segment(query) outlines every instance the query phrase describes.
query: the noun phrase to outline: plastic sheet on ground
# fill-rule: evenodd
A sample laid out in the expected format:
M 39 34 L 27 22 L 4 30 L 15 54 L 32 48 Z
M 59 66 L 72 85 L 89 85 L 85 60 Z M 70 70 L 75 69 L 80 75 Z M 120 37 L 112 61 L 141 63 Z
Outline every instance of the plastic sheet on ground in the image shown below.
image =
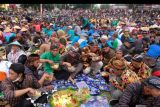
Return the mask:
M 105 81 L 100 75 L 101 74 L 97 74 L 94 78 L 91 78 L 90 76 L 82 74 L 78 74 L 80 75 L 77 75 L 75 79 L 77 83 L 78 82 L 84 81 L 88 86 L 90 90 L 90 94 L 92 95 L 96 95 L 100 94 L 100 91 L 110 91 L 109 88 L 109 87 Z M 77 84 L 72 84 L 71 81 L 67 82 L 69 81 L 59 80 L 55 80 L 57 81 L 53 81 L 52 83 L 56 91 L 57 90 L 69 88 L 77 89 L 79 88 L 75 85 Z

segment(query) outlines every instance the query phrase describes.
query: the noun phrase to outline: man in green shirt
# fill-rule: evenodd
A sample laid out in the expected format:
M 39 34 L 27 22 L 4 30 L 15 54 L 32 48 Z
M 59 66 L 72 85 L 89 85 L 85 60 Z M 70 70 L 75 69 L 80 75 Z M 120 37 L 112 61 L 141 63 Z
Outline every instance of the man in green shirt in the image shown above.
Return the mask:
M 117 34 L 113 34 L 112 37 L 113 41 L 112 45 L 112 49 L 117 50 L 115 49 L 120 49 L 120 48 L 122 44 L 122 43 L 117 37 L 119 36 Z
M 59 48 L 57 44 L 53 44 L 52 46 L 51 44 L 50 51 L 51 52 L 46 52 L 41 55 L 40 58 L 40 62 L 44 63 L 44 71 L 48 73 L 49 74 L 53 74 L 54 72 L 53 68 L 51 66 L 55 64 L 55 63 L 59 63 L 60 56 L 59 52 Z

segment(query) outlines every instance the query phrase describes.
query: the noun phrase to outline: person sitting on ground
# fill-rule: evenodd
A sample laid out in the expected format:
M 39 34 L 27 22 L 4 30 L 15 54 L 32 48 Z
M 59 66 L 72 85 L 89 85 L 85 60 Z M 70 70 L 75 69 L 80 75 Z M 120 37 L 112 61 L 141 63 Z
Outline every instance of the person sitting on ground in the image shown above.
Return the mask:
M 119 101 L 118 107 L 137 107 L 141 105 L 142 107 L 142 105 L 146 107 L 159 107 L 160 105 L 160 78 L 158 77 L 152 76 L 139 83 L 137 83 L 129 84 L 125 90 L 124 91 Z
M 134 54 L 135 50 L 135 47 L 133 43 L 134 43 L 134 42 L 130 40 L 131 41 L 125 40 L 124 39 L 124 43 L 120 48 L 121 51 L 122 49 L 124 56 L 126 55 L 130 55 Z
M 53 75 L 54 75 L 54 69 L 51 67 L 54 65 L 58 63 L 59 63 L 60 57 L 61 55 L 59 53 L 59 48 L 58 44 L 53 44 L 52 46 L 51 44 L 50 51 L 51 52 L 46 52 L 42 54 L 41 54 L 40 58 L 40 62 L 44 64 L 44 71 L 50 75 L 52 75 L 53 76 L 53 79 L 55 79 L 55 77 Z
M 42 38 L 36 35 L 33 37 L 33 42 L 32 46 L 28 49 L 28 53 L 29 51 L 31 55 L 33 53 L 36 54 L 40 54 L 40 47 L 44 41 L 43 40 Z
M 143 56 L 141 55 L 137 55 L 139 54 L 135 55 L 132 59 L 131 62 L 128 67 L 133 71 L 142 79 L 148 78 L 149 77 L 151 73 L 151 69 L 145 64 L 143 60 Z
M 104 66 L 108 64 L 108 63 L 115 55 L 115 50 L 114 50 L 107 46 L 104 46 L 102 49 L 103 61 L 102 59 Z
M 115 32 L 112 36 L 113 41 L 112 44 L 111 48 L 115 50 L 117 49 L 121 49 L 120 48 L 122 44 L 121 40 L 120 40 L 117 38 L 118 36 Z
M 12 62 L 13 63 L 17 63 L 18 62 L 18 58 L 22 55 L 24 54 L 25 56 L 25 52 L 21 49 L 22 47 L 22 46 L 18 41 L 16 41 L 9 44 L 11 46 L 11 50 L 7 56 L 8 61 Z
M 19 103 L 20 104 L 23 104 L 20 102 L 23 102 L 25 99 L 26 97 L 27 99 L 26 94 L 35 95 L 35 90 L 33 89 L 37 89 L 41 87 L 41 86 L 36 79 L 33 79 L 32 76 L 25 75 L 24 72 L 25 69 L 23 65 L 19 63 L 12 63 L 10 67 L 9 78 L 5 79 L 7 80 L 2 81 L 1 87 L 2 89 L 3 94 L 4 92 L 4 99 L 10 103 L 11 107 L 20 107 Z M 23 107 L 22 105 L 20 106 Z
M 91 60 L 90 64 L 90 68 L 89 72 L 86 73 L 89 73 L 91 74 L 91 76 L 95 76 L 98 72 L 100 72 L 101 69 L 103 65 L 102 58 L 101 50 L 99 49 L 98 44 L 91 42 L 89 46 L 89 48 L 90 52 L 88 53 L 86 53 L 90 56 Z
M 38 80 L 39 84 L 41 84 L 41 86 L 47 86 L 51 84 L 52 79 L 50 75 L 46 73 L 41 72 L 44 73 L 40 75 L 38 69 L 38 68 L 40 64 L 40 59 L 39 55 L 35 54 L 30 54 L 32 55 L 29 55 L 26 61 L 25 66 L 25 74 L 32 75 L 33 77 L 34 78 Z
M 123 58 L 123 52 L 120 50 L 116 50 L 115 55 L 108 63 L 109 64 L 104 66 L 104 70 L 106 71 L 110 69 L 111 63 L 113 60 L 120 60 L 124 62 L 125 64 L 129 63 Z
M 74 79 L 75 76 L 83 70 L 83 65 L 80 60 L 80 55 L 81 54 L 77 53 L 77 51 L 72 48 L 68 51 L 70 52 L 68 52 L 61 57 L 60 60 L 60 64 L 61 70 L 63 70 L 71 74 L 71 76 L 70 74 L 68 80 L 71 80 L 74 85 L 76 81 Z
M 121 96 L 127 85 L 134 82 L 138 82 L 139 80 L 139 78 L 136 73 L 127 68 L 127 67 L 123 61 L 124 60 L 113 60 L 109 63 L 111 64 L 109 71 L 109 79 L 111 87 L 110 86 L 111 90 L 112 97 L 111 100 L 111 106 L 113 102 L 113 101 L 118 100 L 119 100 L 119 99 Z

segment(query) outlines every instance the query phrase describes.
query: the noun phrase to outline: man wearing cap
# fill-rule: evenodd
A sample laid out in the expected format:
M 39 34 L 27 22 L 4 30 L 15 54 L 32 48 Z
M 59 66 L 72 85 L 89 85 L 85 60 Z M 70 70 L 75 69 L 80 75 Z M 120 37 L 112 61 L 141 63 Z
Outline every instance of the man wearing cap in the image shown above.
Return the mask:
M 101 45 L 102 46 L 106 46 L 107 44 L 108 37 L 106 35 L 102 35 L 100 39 Z
M 142 79 L 148 78 L 149 77 L 151 73 L 151 69 L 145 64 L 143 60 L 143 56 L 141 55 L 136 54 L 132 59 L 131 62 L 129 66 L 129 68 L 135 72 L 136 72 L 137 75 Z
M 140 105 L 144 107 L 160 107 L 160 78 L 158 77 L 152 76 L 139 83 L 135 83 L 128 85 L 126 89 L 124 90 L 123 94 L 120 99 L 119 102 L 118 107 L 139 107 Z

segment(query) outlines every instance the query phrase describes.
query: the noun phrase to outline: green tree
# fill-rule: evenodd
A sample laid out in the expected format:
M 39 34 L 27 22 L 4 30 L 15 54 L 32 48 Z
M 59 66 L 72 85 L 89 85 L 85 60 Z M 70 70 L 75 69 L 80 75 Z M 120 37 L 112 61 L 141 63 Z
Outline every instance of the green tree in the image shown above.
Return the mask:
M 20 6 L 23 8 L 29 8 L 30 7 L 34 9 L 40 8 L 40 4 L 21 4 Z
M 91 8 L 91 4 L 73 4 L 74 8 L 85 8 L 83 9 Z

